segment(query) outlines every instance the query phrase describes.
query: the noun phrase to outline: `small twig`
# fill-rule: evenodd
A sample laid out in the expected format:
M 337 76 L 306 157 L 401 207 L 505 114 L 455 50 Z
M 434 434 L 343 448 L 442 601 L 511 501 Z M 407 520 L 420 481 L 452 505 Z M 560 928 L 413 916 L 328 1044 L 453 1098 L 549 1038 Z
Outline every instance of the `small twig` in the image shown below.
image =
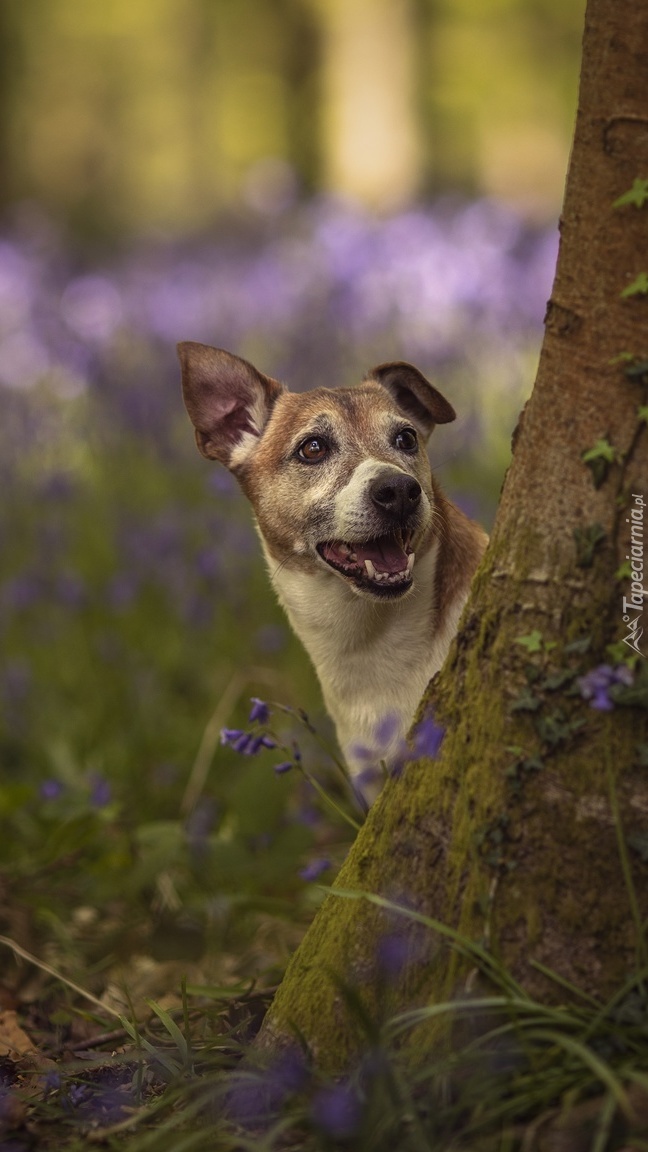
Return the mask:
M 38 968 L 66 986 L 104 1012 L 120 1020 L 120 1013 L 105 1004 L 91 993 L 64 975 L 47 963 L 34 956 L 8 937 L 0 935 L 0 944 L 9 948 L 17 956 Z
M 128 1034 L 125 1028 L 121 1028 L 110 1031 L 106 1031 L 79 1041 L 70 1046 L 69 1042 L 54 1049 L 49 1050 L 51 1055 L 60 1055 L 62 1052 L 72 1050 L 73 1054 L 108 1044 L 127 1038 Z

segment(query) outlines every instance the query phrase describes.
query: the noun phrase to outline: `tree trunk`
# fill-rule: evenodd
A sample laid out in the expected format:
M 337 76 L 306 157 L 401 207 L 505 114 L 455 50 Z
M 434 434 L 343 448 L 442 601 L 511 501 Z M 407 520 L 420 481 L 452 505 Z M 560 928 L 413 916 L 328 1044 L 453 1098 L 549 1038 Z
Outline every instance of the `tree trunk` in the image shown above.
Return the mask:
M 492 949 L 529 991 L 549 1001 L 566 993 L 534 966 L 539 963 L 587 992 L 606 998 L 646 952 L 640 925 L 648 913 L 648 804 L 645 659 L 627 644 L 633 620 L 646 620 L 641 578 L 645 502 L 648 498 L 647 361 L 648 281 L 648 181 L 648 135 L 644 74 L 648 51 L 648 8 L 612 0 L 588 0 L 578 114 L 561 227 L 561 246 L 536 385 L 521 419 L 492 539 L 448 660 L 422 702 L 447 729 L 438 760 L 413 763 L 383 790 L 341 872 L 335 887 L 383 895 L 428 915 Z M 367 902 L 329 895 L 294 957 L 265 1024 L 259 1043 L 267 1049 L 284 1044 L 297 1028 L 328 1068 L 342 1068 L 361 1043 L 338 980 L 359 989 L 369 1012 L 376 1014 L 453 996 L 465 983 L 470 963 L 437 939 L 407 929 L 409 963 L 388 968 L 384 943 L 408 922 Z M 579 679 L 601 665 L 621 667 L 620 673 L 601 672 L 581 686 Z M 626 656 L 634 660 L 635 687 L 624 687 Z M 618 207 L 613 203 L 634 186 L 634 196 Z M 627 556 L 636 564 L 633 589 Z

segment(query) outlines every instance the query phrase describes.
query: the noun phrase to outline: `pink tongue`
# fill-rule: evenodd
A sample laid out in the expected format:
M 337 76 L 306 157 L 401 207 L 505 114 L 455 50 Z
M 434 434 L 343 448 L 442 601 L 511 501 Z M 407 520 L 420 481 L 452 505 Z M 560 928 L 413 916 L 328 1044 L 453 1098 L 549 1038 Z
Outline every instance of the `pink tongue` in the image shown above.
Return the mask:
M 380 572 L 395 573 L 403 571 L 407 566 L 408 557 L 404 550 L 393 537 L 386 536 L 367 543 L 352 545 L 361 565 L 366 558 L 372 562 L 376 570 Z

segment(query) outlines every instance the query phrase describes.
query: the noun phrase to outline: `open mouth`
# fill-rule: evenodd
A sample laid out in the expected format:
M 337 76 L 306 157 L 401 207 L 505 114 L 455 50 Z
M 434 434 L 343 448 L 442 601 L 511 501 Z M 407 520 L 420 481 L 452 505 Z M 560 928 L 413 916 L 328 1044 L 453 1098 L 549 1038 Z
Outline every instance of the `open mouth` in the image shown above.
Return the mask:
M 412 585 L 412 570 L 416 556 L 410 546 L 412 533 L 398 531 L 368 541 L 358 542 L 330 541 L 316 545 L 318 553 L 327 564 L 362 588 L 383 597 L 402 595 Z

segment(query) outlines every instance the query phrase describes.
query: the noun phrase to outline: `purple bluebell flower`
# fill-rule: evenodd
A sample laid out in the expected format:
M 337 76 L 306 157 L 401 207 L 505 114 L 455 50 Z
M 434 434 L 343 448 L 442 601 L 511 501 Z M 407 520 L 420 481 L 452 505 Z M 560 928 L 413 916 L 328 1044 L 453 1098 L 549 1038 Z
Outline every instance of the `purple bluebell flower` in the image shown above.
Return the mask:
M 78 1107 L 86 1098 L 89 1090 L 87 1085 L 77 1083 L 70 1085 L 68 1094 L 70 1101 L 74 1107 Z
M 91 788 L 90 797 L 91 804 L 95 807 L 100 808 L 107 806 L 110 802 L 112 797 L 112 790 L 109 781 L 99 773 L 90 773 L 89 780 Z
M 43 1082 L 43 1088 L 45 1093 L 56 1091 L 60 1089 L 62 1082 L 61 1075 L 56 1071 L 51 1070 L 45 1075 Z
M 231 746 L 233 750 L 241 754 L 246 755 L 252 754 L 251 748 L 256 738 L 250 733 L 242 732 L 238 738 L 231 742 Z
M 270 711 L 268 705 L 263 701 L 258 698 L 254 697 L 251 700 L 252 707 L 249 716 L 249 722 L 252 723 L 256 722 L 262 724 L 267 724 L 270 717 Z
M 276 747 L 275 741 L 270 737 L 264 734 L 249 733 L 243 730 L 223 728 L 220 734 L 220 741 L 222 745 L 228 745 L 240 754 L 247 755 L 254 755 L 262 748 L 272 749 Z
M 331 864 L 329 860 L 322 858 L 312 860 L 308 865 L 299 871 L 299 876 L 304 880 L 308 882 L 316 881 L 323 873 L 331 868 Z
M 39 789 L 39 794 L 42 799 L 47 800 L 54 800 L 61 796 L 64 790 L 61 782 L 55 779 L 49 779 L 42 782 Z
M 386 748 L 393 742 L 397 735 L 400 725 L 400 721 L 397 713 L 389 713 L 381 719 L 375 730 L 374 737 L 378 748 Z
M 274 749 L 276 746 L 276 742 L 271 737 L 266 734 L 254 737 L 250 746 L 250 750 L 249 754 L 256 754 L 261 748 Z
M 369 764 L 353 777 L 353 783 L 354 787 L 362 797 L 366 788 L 371 790 L 384 779 L 382 769 L 375 763 Z
M 608 664 L 604 663 L 595 667 L 577 680 L 582 698 L 588 701 L 591 708 L 600 711 L 611 711 L 614 707 L 614 703 L 610 695 L 610 689 L 617 685 L 630 686 L 633 682 L 633 674 L 627 665 L 622 664 L 614 668 Z
M 322 821 L 322 814 L 313 805 L 304 804 L 296 810 L 294 817 L 295 822 L 306 827 L 315 827 Z
M 391 931 L 380 937 L 377 945 L 376 958 L 379 969 L 387 976 L 395 977 L 399 975 L 407 965 L 410 954 L 410 945 L 405 932 Z
M 303 1053 L 295 1048 L 290 1048 L 281 1054 L 265 1068 L 252 1072 L 235 1074 L 232 1078 L 232 1085 L 227 1095 L 227 1110 L 234 1120 L 244 1127 L 254 1128 L 276 1116 L 286 1101 L 304 1089 L 309 1078 L 309 1070 Z
M 284 761 L 274 767 L 274 771 L 277 775 L 281 775 L 286 773 L 293 769 L 294 765 L 293 765 L 292 761 Z
M 342 1083 L 321 1089 L 313 1099 L 311 1109 L 312 1118 L 319 1128 L 334 1139 L 348 1140 L 358 1132 L 362 1118 L 362 1104 L 357 1094 L 348 1083 Z
M 363 761 L 371 768 L 380 757 L 379 750 L 373 747 L 360 743 L 352 744 L 351 750 L 353 757 L 359 761 Z
M 216 805 L 213 799 L 209 797 L 202 797 L 187 819 L 185 829 L 187 839 L 193 848 L 200 848 L 205 846 L 208 837 L 214 827 L 216 816 Z
M 412 759 L 424 756 L 436 759 L 445 735 L 445 729 L 430 716 L 421 721 L 413 732 L 413 748 Z
M 224 746 L 233 746 L 239 738 L 246 735 L 242 730 L 228 728 L 224 727 L 220 733 L 220 743 Z

